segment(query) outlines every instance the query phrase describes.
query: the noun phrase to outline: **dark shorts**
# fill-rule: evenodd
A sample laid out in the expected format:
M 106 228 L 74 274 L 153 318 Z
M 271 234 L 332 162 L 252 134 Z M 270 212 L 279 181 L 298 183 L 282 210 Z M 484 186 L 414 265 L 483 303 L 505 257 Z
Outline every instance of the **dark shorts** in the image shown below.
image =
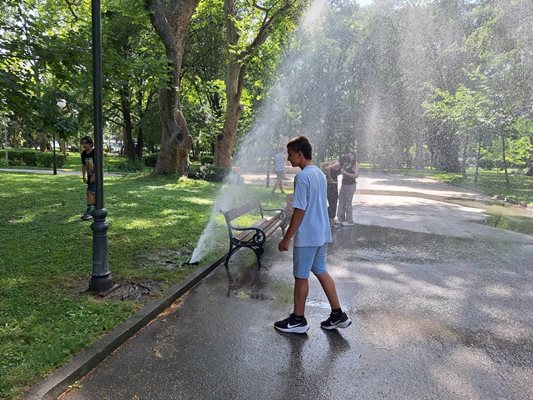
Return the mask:
M 92 183 L 88 183 L 87 186 L 87 191 L 91 192 L 92 193 L 96 192 L 95 191 L 95 185 L 94 180 Z
M 328 211 L 328 217 L 331 219 L 335 218 L 336 213 L 337 209 L 338 197 L 338 184 L 336 183 L 328 183 L 327 188 Z

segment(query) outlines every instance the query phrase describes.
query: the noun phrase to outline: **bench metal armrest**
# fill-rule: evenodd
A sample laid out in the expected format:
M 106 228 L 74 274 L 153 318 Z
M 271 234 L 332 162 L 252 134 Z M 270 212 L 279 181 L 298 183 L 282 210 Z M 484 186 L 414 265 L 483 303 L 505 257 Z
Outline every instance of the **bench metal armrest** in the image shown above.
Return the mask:
M 232 231 L 246 232 L 247 231 L 253 231 L 255 232 L 251 238 L 247 240 L 242 240 L 237 237 L 232 235 L 231 240 L 235 242 L 240 244 L 245 243 L 263 244 L 265 242 L 266 238 L 264 231 L 256 227 L 235 227 L 232 225 L 231 227 Z
M 267 212 L 279 211 L 280 213 L 280 219 L 282 219 L 282 220 L 286 218 L 287 213 L 286 209 L 276 208 L 272 209 L 262 208 L 262 211 L 269 211 Z

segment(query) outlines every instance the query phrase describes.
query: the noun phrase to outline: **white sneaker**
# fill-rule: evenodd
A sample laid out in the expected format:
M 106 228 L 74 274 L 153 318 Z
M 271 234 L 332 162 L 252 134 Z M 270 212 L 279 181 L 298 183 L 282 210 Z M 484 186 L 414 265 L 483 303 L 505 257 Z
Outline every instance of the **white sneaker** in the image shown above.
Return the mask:
M 349 227 L 356 225 L 352 222 L 348 222 L 344 221 L 343 223 L 342 221 L 342 226 Z

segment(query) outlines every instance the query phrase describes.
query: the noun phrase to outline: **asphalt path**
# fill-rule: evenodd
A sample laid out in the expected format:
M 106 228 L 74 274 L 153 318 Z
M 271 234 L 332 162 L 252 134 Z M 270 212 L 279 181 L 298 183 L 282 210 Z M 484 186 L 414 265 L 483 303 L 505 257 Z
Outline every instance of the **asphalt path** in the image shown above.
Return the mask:
M 329 313 L 329 307 L 316 279 L 312 278 L 305 316 L 312 327 L 306 335 L 281 334 L 273 329 L 273 322 L 286 316 L 292 305 L 292 252 L 280 253 L 276 249 L 280 236 L 271 237 L 264 256 L 262 269 L 256 270 L 253 255 L 244 250 L 233 258 L 229 269 L 220 267 L 64 394 L 61 399 L 438 399 L 533 399 L 533 237 L 492 228 L 483 224 L 485 217 L 479 195 L 424 179 L 377 175 L 361 178 L 354 202 L 355 227 L 336 231 L 328 256 L 329 269 L 336 282 L 341 301 L 354 322 L 349 328 L 338 332 L 324 332 L 318 325 Z

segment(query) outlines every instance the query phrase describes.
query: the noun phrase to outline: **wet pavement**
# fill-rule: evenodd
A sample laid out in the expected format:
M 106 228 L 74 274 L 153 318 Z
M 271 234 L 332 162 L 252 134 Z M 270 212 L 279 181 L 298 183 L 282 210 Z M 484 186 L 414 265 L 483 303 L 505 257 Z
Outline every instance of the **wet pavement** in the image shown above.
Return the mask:
M 336 231 L 328 256 L 330 272 L 335 279 L 341 300 L 354 322 L 350 328 L 337 332 L 324 332 L 318 325 L 329 313 L 329 307 L 316 279 L 311 280 L 306 316 L 311 328 L 306 336 L 283 334 L 274 330 L 272 324 L 292 310 L 291 252 L 279 253 L 275 248 L 280 235 L 270 238 L 261 269 L 256 270 L 253 253 L 243 250 L 232 259 L 229 270 L 220 267 L 167 311 L 105 360 L 60 399 L 463 399 L 533 399 L 533 237 L 483 226 L 484 215 L 481 209 L 434 199 L 447 197 L 472 199 L 476 196 L 448 187 L 417 181 L 398 185 L 399 196 L 379 194 L 357 194 L 354 203 L 355 227 Z M 365 190 L 381 190 L 378 185 L 368 181 Z M 390 178 L 389 190 L 397 180 Z

